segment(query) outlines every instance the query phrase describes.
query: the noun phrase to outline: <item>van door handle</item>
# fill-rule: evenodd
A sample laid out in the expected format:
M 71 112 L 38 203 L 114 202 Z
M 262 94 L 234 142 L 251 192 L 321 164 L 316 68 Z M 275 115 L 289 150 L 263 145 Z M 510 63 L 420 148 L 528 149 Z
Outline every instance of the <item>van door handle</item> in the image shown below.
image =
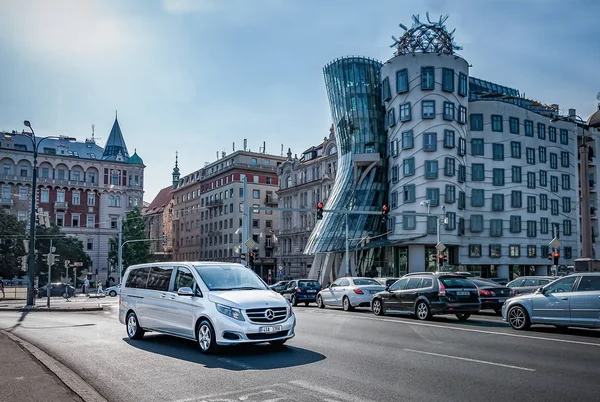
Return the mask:
M 161 298 L 165 298 L 166 296 L 166 295 L 164 292 L 162 295 L 161 293 Z
M 171 298 L 169 299 L 174 300 L 175 298 L 175 296 L 173 295 L 169 297 Z
M 568 297 L 561 297 L 562 300 L 568 300 Z

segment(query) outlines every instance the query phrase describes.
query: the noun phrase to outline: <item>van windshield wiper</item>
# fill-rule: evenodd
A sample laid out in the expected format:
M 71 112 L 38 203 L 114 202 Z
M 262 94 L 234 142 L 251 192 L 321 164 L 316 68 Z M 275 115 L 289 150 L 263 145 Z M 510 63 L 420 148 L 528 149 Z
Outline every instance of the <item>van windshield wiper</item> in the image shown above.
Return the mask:
M 256 287 L 247 286 L 245 287 L 238 287 L 232 289 L 234 290 L 264 290 L 264 289 Z
M 232 288 L 212 288 L 209 290 L 214 291 L 229 291 L 234 289 Z

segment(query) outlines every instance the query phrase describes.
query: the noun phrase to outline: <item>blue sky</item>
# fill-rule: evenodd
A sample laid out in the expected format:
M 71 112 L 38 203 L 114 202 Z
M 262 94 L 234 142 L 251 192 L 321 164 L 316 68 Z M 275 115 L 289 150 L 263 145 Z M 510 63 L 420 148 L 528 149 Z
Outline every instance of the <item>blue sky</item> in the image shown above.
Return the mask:
M 410 26 L 412 14 L 451 15 L 446 24 L 450 30 L 456 28 L 456 42 L 465 48 L 459 53 L 472 64 L 471 75 L 520 89 L 530 98 L 565 108 L 574 107 L 583 118 L 595 111 L 600 84 L 600 2 L 592 0 L 504 0 L 432 0 L 416 1 L 392 0 L 119 0 L 85 1 L 0 0 L 0 130 L 22 129 L 22 120 L 29 119 L 39 135 L 70 135 L 82 140 L 90 136 L 92 123 L 103 147 L 113 122 L 115 110 L 119 110 L 119 120 L 130 154 L 136 149 L 146 164 L 145 200 L 151 201 L 158 191 L 170 183 L 175 151 L 179 151 L 180 167 L 184 175 L 216 159 L 216 151 L 231 152 L 234 141 L 238 150 L 246 137 L 253 152 L 266 140 L 267 152 L 279 154 L 282 146 L 298 154 L 327 135 L 331 120 L 321 69 L 329 61 L 343 55 L 364 55 L 384 61 L 392 56 L 391 35 L 402 35 L 398 22 Z

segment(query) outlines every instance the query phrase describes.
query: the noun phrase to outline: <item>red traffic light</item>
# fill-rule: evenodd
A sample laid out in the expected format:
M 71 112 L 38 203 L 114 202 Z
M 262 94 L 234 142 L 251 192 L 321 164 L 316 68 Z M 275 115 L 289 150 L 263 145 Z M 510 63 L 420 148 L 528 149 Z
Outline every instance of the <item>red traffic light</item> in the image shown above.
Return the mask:
M 251 252 L 249 255 L 250 257 L 254 257 L 254 253 Z
M 325 205 L 321 202 L 319 202 L 317 206 L 318 209 L 322 209 L 324 206 Z
M 553 254 L 553 257 L 559 257 L 559 254 L 556 250 Z
M 389 208 L 388 207 L 387 205 L 383 205 L 382 210 L 385 212 L 387 212 Z

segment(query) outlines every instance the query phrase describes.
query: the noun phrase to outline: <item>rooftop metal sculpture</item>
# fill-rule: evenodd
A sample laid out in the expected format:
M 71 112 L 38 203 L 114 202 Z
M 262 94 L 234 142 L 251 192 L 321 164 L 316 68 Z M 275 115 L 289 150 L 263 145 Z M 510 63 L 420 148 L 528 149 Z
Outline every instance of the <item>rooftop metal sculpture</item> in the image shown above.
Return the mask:
M 429 17 L 429 13 L 426 13 L 427 22 L 421 22 L 418 14 L 412 16 L 413 24 L 409 30 L 404 24 L 398 24 L 405 32 L 399 39 L 393 36 L 394 43 L 389 47 L 396 47 L 395 56 L 408 54 L 417 52 L 428 53 L 434 53 L 453 54 L 458 50 L 463 49 L 455 43 L 453 37 L 455 30 L 449 33 L 444 24 L 449 16 L 440 16 L 439 21 L 431 21 Z

